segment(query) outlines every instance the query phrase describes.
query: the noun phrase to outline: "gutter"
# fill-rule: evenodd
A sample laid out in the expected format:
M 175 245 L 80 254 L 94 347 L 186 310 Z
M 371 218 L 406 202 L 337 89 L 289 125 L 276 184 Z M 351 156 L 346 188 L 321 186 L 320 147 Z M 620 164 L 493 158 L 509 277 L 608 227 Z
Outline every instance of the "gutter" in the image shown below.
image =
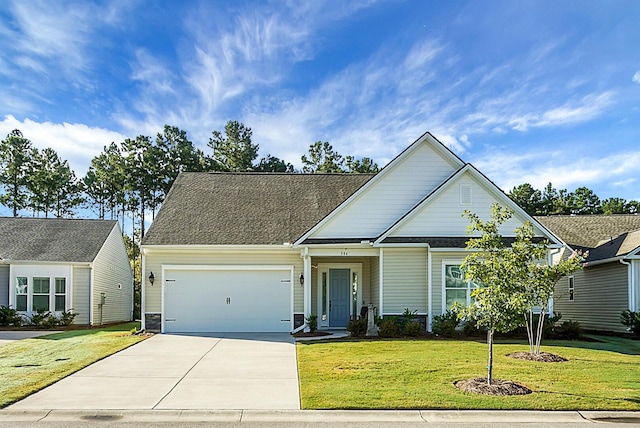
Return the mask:
M 627 270 L 628 276 L 627 280 L 628 284 L 628 308 L 631 312 L 636 310 L 635 305 L 635 299 L 633 283 L 633 266 L 631 263 L 624 260 L 620 260 L 620 263 L 627 266 Z

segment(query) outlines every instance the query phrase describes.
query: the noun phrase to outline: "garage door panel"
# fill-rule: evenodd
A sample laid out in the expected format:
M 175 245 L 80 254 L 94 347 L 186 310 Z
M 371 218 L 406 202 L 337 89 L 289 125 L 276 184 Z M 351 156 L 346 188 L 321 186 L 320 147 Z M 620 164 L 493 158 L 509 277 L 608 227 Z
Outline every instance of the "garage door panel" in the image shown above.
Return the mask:
M 164 328 L 166 332 L 285 332 L 291 331 L 291 270 L 280 269 L 276 270 L 235 269 L 229 270 L 181 270 L 165 270 L 164 295 Z

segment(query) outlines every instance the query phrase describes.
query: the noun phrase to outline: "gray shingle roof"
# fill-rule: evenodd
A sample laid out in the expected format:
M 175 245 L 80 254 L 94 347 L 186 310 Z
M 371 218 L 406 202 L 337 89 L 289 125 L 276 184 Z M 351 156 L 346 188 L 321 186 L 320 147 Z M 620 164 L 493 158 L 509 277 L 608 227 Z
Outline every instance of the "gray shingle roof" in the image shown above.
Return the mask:
M 588 261 L 602 260 L 627 254 L 640 246 L 640 215 L 632 214 L 628 215 L 588 215 L 566 216 L 539 216 L 535 218 L 562 239 L 573 248 L 588 249 L 589 253 Z
M 206 173 L 186 172 L 178 176 L 159 212 L 144 238 L 143 245 L 219 245 L 282 244 L 286 242 L 292 243 L 338 206 L 373 176 L 369 174 L 289 174 L 267 173 Z
M 116 224 L 115 220 L 58 219 L 27 218 L 0 217 L 0 258 L 18 261 L 62 262 L 92 262 Z

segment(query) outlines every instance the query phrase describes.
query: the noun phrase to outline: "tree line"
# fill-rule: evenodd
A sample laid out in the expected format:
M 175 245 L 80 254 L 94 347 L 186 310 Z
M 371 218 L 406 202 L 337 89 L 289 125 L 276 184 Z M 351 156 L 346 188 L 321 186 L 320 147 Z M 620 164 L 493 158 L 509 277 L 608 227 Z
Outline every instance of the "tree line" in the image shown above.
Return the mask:
M 15 217 L 26 211 L 37 217 L 73 217 L 79 209 L 90 209 L 98 219 L 119 219 L 124 230 L 125 218 L 132 220 L 134 230 L 131 236 L 136 235 L 135 228 L 139 227 L 140 238 L 144 237 L 144 226 L 149 214 L 153 219 L 177 176 L 181 171 L 223 172 L 336 173 L 376 173 L 379 166 L 370 158 L 357 159 L 353 156 L 342 157 L 328 142 L 318 141 L 310 145 L 308 154 L 301 156 L 302 170 L 297 172 L 292 164 L 270 154 L 258 160 L 259 145 L 252 141 L 252 129 L 237 121 L 227 121 L 223 131 L 213 131 L 207 144 L 210 153 L 203 152 L 188 137 L 186 131 L 174 126 L 167 125 L 153 137 L 141 135 L 118 143 L 114 142 L 104 147 L 102 152 L 93 158 L 85 176 L 79 179 L 66 161 L 52 148 L 39 150 L 18 130 L 11 131 L 0 143 L 0 203 L 9 208 Z
M 558 190 L 549 182 L 543 190 L 535 189 L 530 183 L 524 183 L 513 188 L 508 194 L 515 202 L 529 214 L 542 216 L 553 215 L 570 215 L 603 214 L 607 215 L 616 214 L 635 214 L 640 212 L 640 201 L 632 200 L 628 201 L 618 197 L 613 197 L 602 200 L 590 189 L 586 187 L 579 187 L 572 192 L 565 189 Z

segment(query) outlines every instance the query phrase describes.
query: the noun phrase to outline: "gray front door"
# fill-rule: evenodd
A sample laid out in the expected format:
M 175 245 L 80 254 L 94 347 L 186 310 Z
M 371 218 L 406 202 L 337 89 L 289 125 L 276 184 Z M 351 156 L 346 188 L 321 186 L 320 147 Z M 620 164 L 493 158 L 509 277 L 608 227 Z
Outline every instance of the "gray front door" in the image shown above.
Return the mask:
M 329 323 L 330 327 L 346 327 L 350 317 L 350 269 L 330 269 L 329 273 L 330 281 L 330 292 L 329 292 L 330 306 Z

